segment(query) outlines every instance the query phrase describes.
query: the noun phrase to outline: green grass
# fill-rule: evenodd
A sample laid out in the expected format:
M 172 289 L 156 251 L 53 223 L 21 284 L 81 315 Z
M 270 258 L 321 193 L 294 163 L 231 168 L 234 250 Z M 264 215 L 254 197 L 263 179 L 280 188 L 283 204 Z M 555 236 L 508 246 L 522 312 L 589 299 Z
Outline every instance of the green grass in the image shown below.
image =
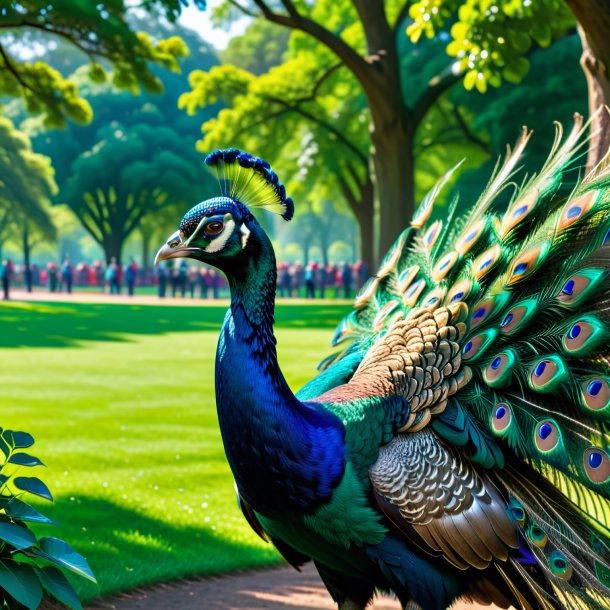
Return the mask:
M 250 530 L 237 509 L 231 475 L 222 450 L 214 400 L 213 373 L 217 336 L 224 314 L 224 307 L 183 307 L 30 303 L 9 303 L 0 306 L 0 426 L 31 432 L 37 441 L 33 451 L 49 468 L 38 473 L 55 493 L 55 504 L 35 506 L 62 524 L 60 528 L 37 528 L 37 532 L 62 537 L 87 557 L 98 578 L 99 588 L 82 581 L 74 581 L 85 600 L 140 585 L 193 575 L 214 574 L 275 563 L 279 557 Z M 345 305 L 283 305 L 276 311 L 279 360 L 292 388 L 298 388 L 315 374 L 316 363 L 328 352 L 332 329 L 348 309 Z

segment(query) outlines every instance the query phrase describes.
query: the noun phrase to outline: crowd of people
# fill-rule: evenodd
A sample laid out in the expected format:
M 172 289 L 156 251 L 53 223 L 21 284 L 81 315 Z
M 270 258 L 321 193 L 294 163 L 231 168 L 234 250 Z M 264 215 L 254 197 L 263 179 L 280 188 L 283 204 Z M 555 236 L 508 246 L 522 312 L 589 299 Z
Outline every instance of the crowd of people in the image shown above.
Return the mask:
M 47 289 L 52 293 L 72 293 L 74 287 L 86 287 L 103 291 L 111 295 L 126 293 L 132 297 L 139 286 L 154 286 L 160 299 L 168 296 L 213 299 L 228 295 L 226 279 L 222 274 L 212 267 L 190 264 L 184 259 L 177 259 L 170 265 L 161 264 L 151 270 L 139 267 L 133 258 L 126 264 L 120 265 L 114 257 L 107 265 L 97 260 L 91 263 L 81 262 L 74 265 L 67 256 L 61 263 L 51 262 L 45 265 L 31 264 L 28 274 L 24 265 L 14 264 L 10 259 L 4 259 L 0 265 L 0 276 L 4 301 L 9 299 L 11 285 L 28 286 Z M 283 262 L 278 264 L 277 284 L 278 296 L 289 298 L 299 297 L 312 298 L 342 297 L 352 298 L 369 276 L 369 266 L 362 262 L 320 265 L 315 262 L 291 264 Z
M 335 297 L 351 298 L 359 290 L 370 274 L 370 270 L 367 264 L 361 261 L 354 264 L 345 263 L 321 265 L 312 261 L 305 266 L 300 263 L 291 264 L 284 262 L 278 264 L 277 289 L 278 296 L 283 297 L 327 298 L 329 291 Z

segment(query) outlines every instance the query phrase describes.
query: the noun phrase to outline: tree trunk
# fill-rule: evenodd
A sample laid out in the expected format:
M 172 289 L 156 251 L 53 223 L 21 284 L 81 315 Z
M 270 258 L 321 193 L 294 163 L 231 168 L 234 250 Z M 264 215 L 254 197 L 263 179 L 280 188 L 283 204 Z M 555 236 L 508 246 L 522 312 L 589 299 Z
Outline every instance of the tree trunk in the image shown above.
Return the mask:
M 388 22 L 384 3 L 378 0 L 352 0 L 363 26 L 367 43 L 368 55 L 366 59 L 371 68 L 368 75 L 359 79 L 366 94 L 372 118 L 371 133 L 376 185 L 379 204 L 379 242 L 376 251 L 377 255 L 372 262 L 376 265 L 409 222 L 414 209 L 414 184 L 413 139 L 416 127 L 414 118 L 405 103 L 402 90 L 402 74 L 396 33 Z
M 110 263 L 114 257 L 116 263 L 120 265 L 121 263 L 122 247 L 123 249 L 124 240 L 121 236 L 115 235 L 110 235 L 101 245 L 104 251 L 106 260 L 106 264 L 110 264 Z
M 592 137 L 589 146 L 587 161 L 587 170 L 591 170 L 605 155 L 610 147 L 610 114 L 603 106 L 610 106 L 610 6 L 607 0 L 568 0 L 568 4 L 575 15 L 579 23 L 578 29 L 583 48 L 581 59 L 581 64 L 587 80 L 590 117 L 596 113 L 591 126 Z
M 309 261 L 309 256 L 311 245 L 311 239 L 307 239 L 303 244 L 302 249 L 303 247 L 304 262 L 305 263 L 303 263 L 305 267 L 308 265 Z
M 29 232 L 28 223 L 24 221 L 23 235 L 22 233 L 23 241 L 24 269 L 24 278 L 27 292 L 30 293 L 32 292 L 32 277 L 30 261 L 30 251 Z
M 369 183 L 369 187 L 363 187 L 361 191 L 361 197 L 359 205 L 351 207 L 358 225 L 360 237 L 361 250 L 360 255 L 361 260 L 368 265 L 369 269 L 373 270 L 373 265 L 377 263 L 374 254 L 374 237 L 375 233 L 374 226 L 374 191 L 372 183 Z
M 150 250 L 151 238 L 150 233 L 141 231 L 142 243 L 142 268 L 145 270 L 149 269 L 150 257 Z
M 375 169 L 375 179 L 379 202 L 379 241 L 372 262 L 378 264 L 400 233 L 408 224 L 414 210 L 414 179 L 413 134 L 404 117 L 396 115 L 389 117 L 373 118 L 372 139 L 374 146 L 373 156 Z

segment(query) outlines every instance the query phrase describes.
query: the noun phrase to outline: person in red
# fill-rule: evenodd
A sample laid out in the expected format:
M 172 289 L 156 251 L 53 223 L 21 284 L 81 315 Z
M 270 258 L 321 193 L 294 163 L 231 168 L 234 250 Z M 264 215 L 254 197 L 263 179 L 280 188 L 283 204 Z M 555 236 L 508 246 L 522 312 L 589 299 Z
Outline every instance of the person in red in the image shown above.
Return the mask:
M 125 274 L 125 278 L 127 283 L 129 296 L 133 296 L 135 291 L 135 287 L 137 276 L 138 268 L 137 264 L 132 257 L 130 264 L 126 266 Z

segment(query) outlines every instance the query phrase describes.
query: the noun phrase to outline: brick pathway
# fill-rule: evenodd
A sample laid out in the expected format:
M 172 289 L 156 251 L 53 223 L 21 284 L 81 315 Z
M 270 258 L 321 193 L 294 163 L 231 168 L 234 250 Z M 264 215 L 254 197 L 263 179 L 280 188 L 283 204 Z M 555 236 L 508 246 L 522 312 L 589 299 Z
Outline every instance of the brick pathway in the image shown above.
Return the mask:
M 285 568 L 247 573 L 228 577 L 201 579 L 165 584 L 138 590 L 112 598 L 99 601 L 84 610 L 336 610 L 336 607 L 322 585 L 312 565 L 306 566 L 301 574 L 290 568 Z M 400 610 L 399 602 L 387 597 L 379 597 L 369 610 Z M 457 604 L 452 610 L 494 610 L 495 607 Z

